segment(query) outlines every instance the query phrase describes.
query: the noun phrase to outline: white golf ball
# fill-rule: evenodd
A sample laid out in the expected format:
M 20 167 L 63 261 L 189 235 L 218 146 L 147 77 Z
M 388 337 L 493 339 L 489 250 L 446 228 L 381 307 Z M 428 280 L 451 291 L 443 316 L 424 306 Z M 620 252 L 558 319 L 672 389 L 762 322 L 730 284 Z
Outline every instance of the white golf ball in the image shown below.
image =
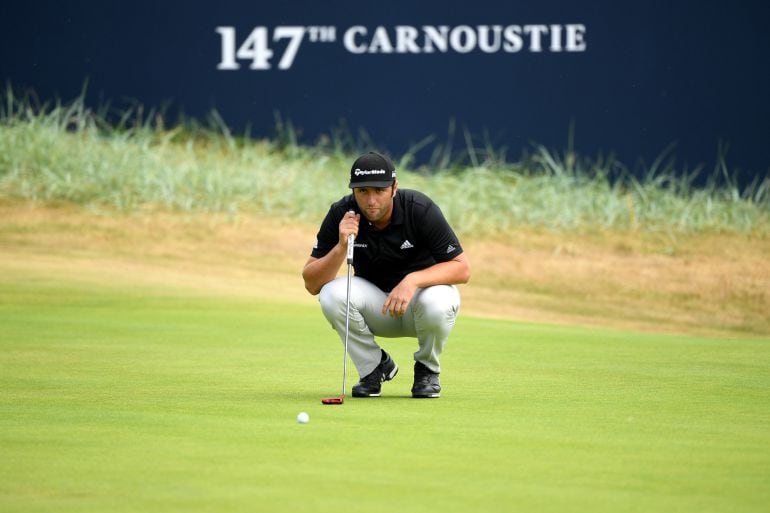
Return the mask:
M 297 416 L 297 422 L 301 424 L 305 424 L 309 422 L 310 418 L 307 412 L 300 412 Z

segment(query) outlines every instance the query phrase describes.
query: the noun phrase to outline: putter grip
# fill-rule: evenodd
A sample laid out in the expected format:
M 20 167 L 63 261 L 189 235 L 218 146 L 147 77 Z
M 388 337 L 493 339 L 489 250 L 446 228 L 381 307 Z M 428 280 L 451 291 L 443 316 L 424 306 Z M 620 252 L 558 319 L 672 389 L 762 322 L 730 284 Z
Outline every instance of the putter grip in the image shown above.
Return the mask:
M 353 261 L 354 247 L 354 242 L 355 238 L 354 234 L 349 234 L 347 240 L 347 263 L 352 265 Z

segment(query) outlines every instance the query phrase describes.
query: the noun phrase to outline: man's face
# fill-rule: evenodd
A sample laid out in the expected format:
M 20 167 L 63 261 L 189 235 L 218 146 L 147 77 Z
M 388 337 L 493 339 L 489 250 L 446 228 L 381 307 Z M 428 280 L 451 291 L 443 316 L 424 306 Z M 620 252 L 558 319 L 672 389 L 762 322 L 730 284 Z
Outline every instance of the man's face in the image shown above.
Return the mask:
M 368 221 L 376 225 L 379 222 L 388 222 L 392 213 L 393 202 L 393 198 L 397 189 L 397 182 L 391 186 L 382 188 L 374 187 L 362 187 L 353 189 L 355 199 L 359 208 Z

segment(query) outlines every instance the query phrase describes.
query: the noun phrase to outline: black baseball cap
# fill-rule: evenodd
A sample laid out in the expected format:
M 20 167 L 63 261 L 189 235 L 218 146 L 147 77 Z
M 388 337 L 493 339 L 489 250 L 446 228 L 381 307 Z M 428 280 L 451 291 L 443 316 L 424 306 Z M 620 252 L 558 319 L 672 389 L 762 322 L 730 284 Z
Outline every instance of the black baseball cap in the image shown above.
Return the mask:
M 387 187 L 393 184 L 396 178 L 395 166 L 389 158 L 376 152 L 369 152 L 358 157 L 351 167 L 349 188 L 364 187 Z

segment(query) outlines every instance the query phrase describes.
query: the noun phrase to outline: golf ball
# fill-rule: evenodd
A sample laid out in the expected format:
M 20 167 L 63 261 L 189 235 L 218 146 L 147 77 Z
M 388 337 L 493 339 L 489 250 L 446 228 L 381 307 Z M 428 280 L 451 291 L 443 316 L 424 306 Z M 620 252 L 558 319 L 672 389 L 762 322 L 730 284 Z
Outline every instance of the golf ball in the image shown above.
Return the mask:
M 310 418 L 307 412 L 300 412 L 297 416 L 297 422 L 301 424 L 305 424 L 309 422 Z

